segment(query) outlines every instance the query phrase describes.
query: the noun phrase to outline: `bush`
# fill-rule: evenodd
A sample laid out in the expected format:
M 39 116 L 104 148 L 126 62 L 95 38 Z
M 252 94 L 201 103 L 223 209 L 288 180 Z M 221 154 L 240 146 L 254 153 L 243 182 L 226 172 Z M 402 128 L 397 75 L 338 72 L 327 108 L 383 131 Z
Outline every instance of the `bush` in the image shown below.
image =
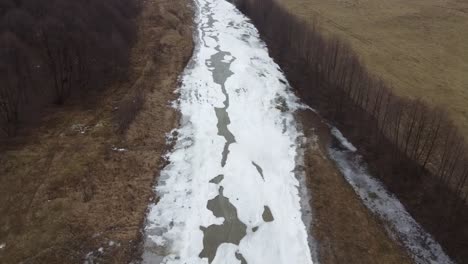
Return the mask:
M 115 116 L 115 122 L 117 125 L 117 132 L 121 134 L 125 133 L 142 108 L 144 103 L 144 99 L 145 97 L 143 92 L 141 89 L 137 89 L 133 95 L 128 98 L 123 100 L 120 105 L 116 111 Z

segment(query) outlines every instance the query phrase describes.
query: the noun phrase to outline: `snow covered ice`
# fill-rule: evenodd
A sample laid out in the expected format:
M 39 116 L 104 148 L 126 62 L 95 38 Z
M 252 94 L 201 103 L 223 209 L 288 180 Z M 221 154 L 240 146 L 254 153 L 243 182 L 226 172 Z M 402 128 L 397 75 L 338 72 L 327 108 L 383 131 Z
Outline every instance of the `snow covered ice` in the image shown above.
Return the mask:
M 312 263 L 306 226 L 302 220 L 299 182 L 294 172 L 298 151 L 296 141 L 302 135 L 298 130 L 292 113 L 299 105 L 280 69 L 269 56 L 266 46 L 261 40 L 255 27 L 231 4 L 223 0 L 196 0 L 197 26 L 196 47 L 191 61 L 182 76 L 182 83 L 177 107 L 182 116 L 175 147 L 168 155 L 169 163 L 161 173 L 156 189 L 159 199 L 158 203 L 151 205 L 145 228 L 145 245 L 142 263 L 209 263 L 228 264 L 232 263 L 307 264 Z

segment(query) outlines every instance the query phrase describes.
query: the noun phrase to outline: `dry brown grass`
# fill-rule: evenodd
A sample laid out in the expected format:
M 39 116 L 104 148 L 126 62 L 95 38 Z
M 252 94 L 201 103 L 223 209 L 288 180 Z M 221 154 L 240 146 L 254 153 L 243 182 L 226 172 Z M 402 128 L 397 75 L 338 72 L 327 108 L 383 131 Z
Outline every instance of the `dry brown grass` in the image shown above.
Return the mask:
M 412 97 L 419 97 L 431 103 L 445 107 L 464 134 L 468 134 L 468 36 L 466 32 L 468 28 L 468 2 L 463 0 L 418 0 L 414 1 L 398 0 L 344 0 L 336 1 L 314 0 L 281 0 L 280 2 L 296 15 L 310 22 L 317 20 L 326 33 L 337 35 L 350 42 L 352 46 L 359 54 L 371 72 L 379 76 L 394 86 L 394 90 L 400 95 Z
M 343 263 L 356 264 L 372 264 L 376 263 L 391 264 L 408 264 L 412 262 L 403 246 L 389 236 L 381 221 L 371 214 L 331 160 L 327 156 L 328 150 L 331 140 L 331 136 L 329 128 L 320 117 L 311 111 L 301 111 L 298 116 L 309 142 L 305 150 L 304 162 L 307 178 L 307 185 L 311 193 L 311 203 L 313 210 L 313 223 L 312 230 L 314 237 L 318 242 L 318 251 L 320 263 L 327 264 Z
M 152 187 L 159 168 L 165 162 L 160 158 L 166 149 L 165 134 L 177 125 L 178 115 L 167 103 L 176 96 L 173 92 L 177 85 L 177 78 L 191 54 L 193 44 L 191 32 L 192 18 L 190 8 L 184 0 L 155 0 L 143 2 L 142 13 L 138 19 L 138 39 L 131 56 L 131 71 L 128 79 L 111 87 L 90 106 L 83 107 L 78 102 L 52 112 L 29 136 L 23 136 L 0 144 L 0 244 L 6 243 L 6 247 L 0 250 L 0 263 L 83 263 L 83 257 L 91 251 L 99 263 L 128 263 L 134 254 L 148 201 L 152 196 Z M 115 107 L 120 105 L 138 89 L 144 90 L 145 101 L 124 134 L 117 133 L 115 120 Z M 111 239 L 120 245 L 109 245 Z M 103 246 L 103 253 L 97 251 Z M 117 150 L 125 147 L 125 151 Z

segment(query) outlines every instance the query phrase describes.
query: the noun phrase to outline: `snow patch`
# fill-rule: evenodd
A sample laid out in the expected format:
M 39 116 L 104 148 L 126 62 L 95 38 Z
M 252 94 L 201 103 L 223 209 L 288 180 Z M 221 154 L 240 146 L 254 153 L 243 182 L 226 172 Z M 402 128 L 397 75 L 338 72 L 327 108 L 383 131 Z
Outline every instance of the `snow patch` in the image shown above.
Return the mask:
M 128 150 L 124 148 L 112 147 L 111 150 L 118 152 L 123 152 Z
M 330 156 L 336 163 L 346 179 L 370 210 L 384 220 L 389 226 L 391 233 L 395 233 L 407 248 L 415 262 L 419 264 L 434 264 L 441 263 L 448 264 L 453 263 L 433 237 L 422 228 L 411 216 L 400 202 L 393 194 L 386 190 L 382 183 L 370 175 L 361 157 L 355 153 L 356 149 L 341 133 L 338 129 L 333 128 L 332 133 L 339 142 L 346 148 L 346 150 L 330 148 L 329 151 Z
M 350 151 L 352 152 L 356 152 L 357 150 L 357 148 L 343 136 L 343 135 L 336 127 L 332 127 L 331 132 L 331 133 L 335 138 L 339 140 L 342 145 Z

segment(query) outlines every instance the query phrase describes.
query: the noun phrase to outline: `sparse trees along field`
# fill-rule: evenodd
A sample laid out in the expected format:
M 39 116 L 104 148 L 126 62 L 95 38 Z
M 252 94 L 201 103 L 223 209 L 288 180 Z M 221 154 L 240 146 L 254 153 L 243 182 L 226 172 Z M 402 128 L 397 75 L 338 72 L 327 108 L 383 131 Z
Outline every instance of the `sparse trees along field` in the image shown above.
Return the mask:
M 134 0 L 91 0 L 87 1 L 55 0 L 46 1 L 36 0 L 0 0 L 0 134 L 10 136 L 15 136 L 20 121 L 26 119 L 46 103 L 64 104 L 69 97 L 99 90 L 107 82 L 125 72 L 128 64 L 128 56 L 135 33 L 134 18 L 138 10 Z
M 443 109 L 431 106 L 418 99 L 407 99 L 396 95 L 387 83 L 369 73 L 367 69 L 348 43 L 336 37 L 324 35 L 316 26 L 298 19 L 273 0 L 256 1 L 252 0 L 240 0 L 236 2 L 240 9 L 252 19 L 270 48 L 272 54 L 286 72 L 289 79 L 305 101 L 346 131 L 349 136 L 362 147 L 364 156 L 373 170 L 402 201 L 416 219 L 441 242 L 447 252 L 456 260 L 468 259 L 466 244 L 468 240 L 467 214 L 468 180 L 468 148 L 465 139 Z
M 336 1 L 314 0 L 285 0 L 280 2 L 282 6 L 286 8 L 293 14 L 310 23 L 318 22 L 322 31 L 326 35 L 337 35 L 346 40 L 361 58 L 370 72 L 377 75 L 387 82 L 392 84 L 392 90 L 399 95 L 412 98 L 422 97 L 428 103 L 443 106 L 454 121 L 464 134 L 468 134 L 468 73 L 468 34 L 463 34 L 468 27 L 468 1 L 452 0 L 416 0 L 412 1 L 398 0 L 348 0 Z

